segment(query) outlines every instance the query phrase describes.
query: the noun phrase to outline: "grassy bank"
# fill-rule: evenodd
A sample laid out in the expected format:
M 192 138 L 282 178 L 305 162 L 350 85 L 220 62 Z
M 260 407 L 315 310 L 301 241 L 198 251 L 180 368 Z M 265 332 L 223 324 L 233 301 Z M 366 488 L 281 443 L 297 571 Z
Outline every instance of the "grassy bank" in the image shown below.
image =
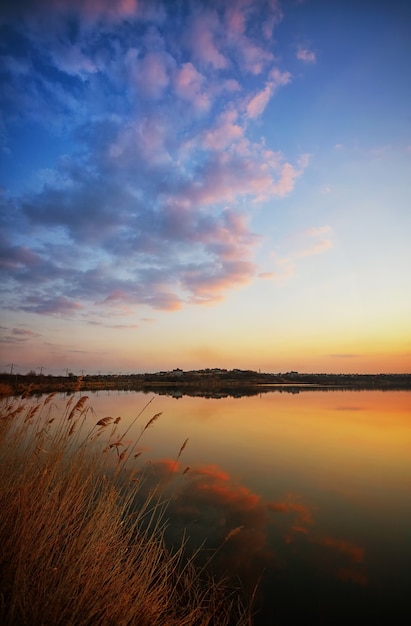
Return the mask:
M 87 397 L 70 398 L 62 415 L 54 416 L 52 395 L 43 401 L 3 400 L 0 413 L 0 622 L 5 626 L 18 624 L 87 626 L 96 625 L 169 626 L 251 624 L 249 612 L 243 609 L 237 593 L 225 582 L 212 580 L 205 569 L 197 570 L 192 556 L 187 562 L 183 545 L 167 550 L 163 538 L 168 503 L 159 484 L 136 510 L 135 504 L 140 484 L 136 477 L 135 442 L 129 445 L 120 430 L 121 418 L 96 418 L 87 403 Z M 154 415 L 141 429 L 142 435 L 160 415 Z

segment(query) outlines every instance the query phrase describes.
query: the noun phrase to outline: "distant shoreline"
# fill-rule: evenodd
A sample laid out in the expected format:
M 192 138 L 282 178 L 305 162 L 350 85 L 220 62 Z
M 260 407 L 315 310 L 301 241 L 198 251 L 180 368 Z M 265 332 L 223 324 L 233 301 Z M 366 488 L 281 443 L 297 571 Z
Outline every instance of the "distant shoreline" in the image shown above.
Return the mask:
M 295 393 L 311 390 L 329 391 L 334 390 L 411 390 L 411 374 L 307 374 L 295 372 L 288 372 L 284 374 L 274 374 L 257 372 L 249 370 L 232 370 L 212 369 L 188 371 L 177 369 L 170 372 L 163 372 L 140 374 L 112 375 L 58 376 L 34 374 L 0 374 L 0 395 L 36 395 L 55 392 L 71 393 L 77 391 L 122 390 L 149 392 L 171 395 L 178 397 L 184 395 L 212 397 L 255 395 L 272 391 Z

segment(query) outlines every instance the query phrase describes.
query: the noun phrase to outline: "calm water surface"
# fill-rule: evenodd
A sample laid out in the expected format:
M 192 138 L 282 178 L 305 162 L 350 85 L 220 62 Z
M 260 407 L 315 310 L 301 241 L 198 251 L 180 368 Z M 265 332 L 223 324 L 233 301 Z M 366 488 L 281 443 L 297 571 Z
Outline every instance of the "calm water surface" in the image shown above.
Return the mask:
M 411 392 L 348 391 L 303 391 L 297 394 L 272 392 L 252 397 L 213 399 L 158 396 L 126 392 L 89 393 L 90 403 L 99 417 L 121 415 L 123 431 L 149 400 L 153 400 L 127 435 L 128 440 L 134 440 L 152 415 L 161 411 L 161 416 L 139 442 L 140 460 L 154 479 L 173 473 L 176 492 L 169 508 L 170 523 L 168 537 L 170 541 L 177 541 L 185 527 L 194 546 L 207 539 L 206 547 L 221 547 L 214 560 L 214 569 L 240 576 L 246 589 L 251 590 L 259 579 L 256 624 L 350 624 L 411 624 Z M 224 544 L 228 532 L 240 527 L 240 531 Z M 177 463 L 176 458 L 183 443 L 188 438 L 188 443 Z

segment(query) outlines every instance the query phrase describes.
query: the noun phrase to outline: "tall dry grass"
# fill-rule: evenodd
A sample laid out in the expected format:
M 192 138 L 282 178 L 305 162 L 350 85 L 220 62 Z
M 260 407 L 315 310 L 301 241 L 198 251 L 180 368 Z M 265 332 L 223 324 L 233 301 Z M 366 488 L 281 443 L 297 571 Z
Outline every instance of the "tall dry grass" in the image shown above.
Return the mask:
M 68 402 L 61 416 L 54 418 L 53 394 L 41 402 L 4 400 L 0 407 L 0 621 L 2 625 L 59 626 L 131 625 L 135 626 L 244 625 L 251 623 L 249 611 L 243 608 L 237 593 L 224 581 L 216 582 L 202 569 L 196 569 L 194 558 L 186 559 L 184 545 L 167 550 L 163 538 L 166 521 L 167 500 L 159 486 L 136 508 L 140 483 L 134 479 L 135 469 L 129 473 L 131 460 L 135 458 L 135 442 L 126 447 L 124 434 L 119 434 L 120 419 L 104 418 L 97 420 L 84 397 Z M 160 416 L 155 414 L 142 429 L 140 437 Z

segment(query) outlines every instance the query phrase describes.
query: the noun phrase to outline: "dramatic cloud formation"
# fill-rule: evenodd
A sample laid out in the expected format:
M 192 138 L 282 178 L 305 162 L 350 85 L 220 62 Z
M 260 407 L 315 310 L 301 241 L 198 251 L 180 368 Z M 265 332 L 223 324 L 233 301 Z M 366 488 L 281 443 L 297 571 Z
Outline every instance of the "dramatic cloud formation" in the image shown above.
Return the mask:
M 371 14 L 338 0 L 333 11 L 323 2 L 314 11 L 309 2 L 284 2 L 280 0 L 116 0 L 15 0 L 2 6 L 0 21 L 0 291 L 4 326 L 30 329 L 39 336 L 18 343 L 11 332 L 6 362 L 18 361 L 23 372 L 43 364 L 61 371 L 69 337 L 77 340 L 84 356 L 72 363 L 72 370 L 113 370 L 111 363 L 95 362 L 103 343 L 104 361 L 115 360 L 120 370 L 176 367 L 197 368 L 205 366 L 336 371 L 346 363 L 351 370 L 396 371 L 408 369 L 409 251 L 409 127 L 406 105 L 410 98 L 407 75 L 411 50 L 405 26 L 410 20 L 410 8 L 400 1 L 391 9 L 377 2 Z M 362 354 L 351 364 L 328 354 Z M 291 355 L 298 327 L 301 362 Z M 370 337 L 366 347 L 357 348 L 360 335 Z M 135 329 L 130 342 L 122 331 Z M 155 321 L 149 329 L 145 317 Z M 393 328 L 399 336 L 392 344 Z
M 254 256 L 260 237 L 249 228 L 255 204 L 289 194 L 307 164 L 303 159 L 292 165 L 280 151 L 271 150 L 255 133 L 253 124 L 264 112 L 274 94 L 291 81 L 291 74 L 279 68 L 272 52 L 271 29 L 282 17 L 276 2 L 188 3 L 185 8 L 129 0 L 113 5 L 107 2 L 18 3 L 9 10 L 2 70 L 6 87 L 1 98 L 7 122 L 17 117 L 16 123 L 34 123 L 51 132 L 63 151 L 52 168 L 36 170 L 25 190 L 6 191 L 1 195 L 4 237 L 1 250 L 4 303 L 9 308 L 48 315 L 74 316 L 122 305 L 126 315 L 139 305 L 168 310 L 178 309 L 185 303 L 208 303 L 222 298 L 229 289 L 249 282 L 257 273 Z M 250 74 L 256 77 L 251 88 L 246 80 Z

